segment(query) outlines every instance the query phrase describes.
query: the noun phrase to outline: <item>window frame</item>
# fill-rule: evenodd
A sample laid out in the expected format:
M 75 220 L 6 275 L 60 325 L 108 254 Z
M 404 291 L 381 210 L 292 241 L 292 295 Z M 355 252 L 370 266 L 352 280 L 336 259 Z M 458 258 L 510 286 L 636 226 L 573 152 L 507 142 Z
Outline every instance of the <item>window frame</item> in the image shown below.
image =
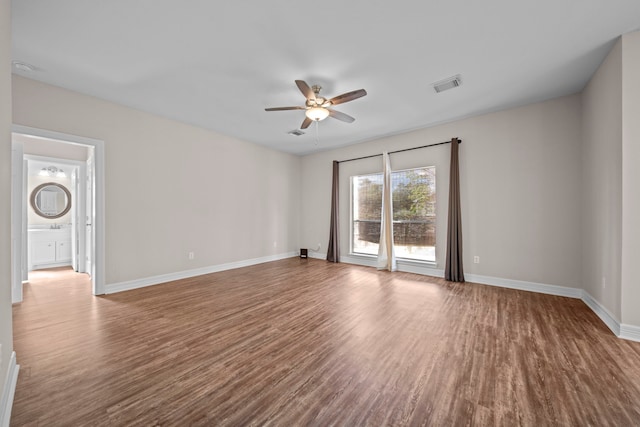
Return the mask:
M 370 254 L 359 252 L 355 252 L 354 247 L 354 188 L 355 178 L 380 175 L 384 172 L 374 172 L 370 173 L 351 175 L 349 178 L 349 188 L 350 192 L 349 197 L 349 256 L 371 259 L 377 258 L 377 255 Z M 404 263 L 418 265 L 423 265 L 436 266 L 438 258 L 437 255 L 437 225 L 434 234 L 434 256 L 433 260 L 425 260 L 421 259 L 400 257 L 396 256 L 398 260 Z M 422 169 L 432 168 L 434 172 L 433 177 L 436 182 L 435 189 L 437 207 L 437 172 L 436 165 L 418 166 L 417 167 L 394 170 L 390 173 L 395 173 L 419 170 Z M 437 223 L 437 209 L 435 206 L 433 217 Z

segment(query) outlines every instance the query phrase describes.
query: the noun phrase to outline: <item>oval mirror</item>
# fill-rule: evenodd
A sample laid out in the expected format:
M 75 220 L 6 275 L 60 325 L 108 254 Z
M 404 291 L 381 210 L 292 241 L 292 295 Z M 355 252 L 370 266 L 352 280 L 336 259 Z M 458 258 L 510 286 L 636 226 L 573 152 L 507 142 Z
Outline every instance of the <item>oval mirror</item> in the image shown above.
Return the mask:
M 44 218 L 55 219 L 63 216 L 71 209 L 71 195 L 68 189 L 64 186 L 60 184 L 51 182 L 38 185 L 32 192 L 30 198 L 30 203 L 36 214 Z

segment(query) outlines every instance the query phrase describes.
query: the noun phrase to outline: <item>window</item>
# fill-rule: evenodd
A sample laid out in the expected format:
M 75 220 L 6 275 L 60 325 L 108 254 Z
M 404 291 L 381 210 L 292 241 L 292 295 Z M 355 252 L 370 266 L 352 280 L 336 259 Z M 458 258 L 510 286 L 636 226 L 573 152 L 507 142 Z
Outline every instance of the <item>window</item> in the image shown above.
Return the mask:
M 393 224 L 395 253 L 398 258 L 435 262 L 435 202 L 436 198 L 435 177 L 435 166 L 392 172 Z M 382 197 L 382 173 L 351 177 L 351 185 L 352 229 L 351 240 L 352 254 L 377 255 L 380 236 Z

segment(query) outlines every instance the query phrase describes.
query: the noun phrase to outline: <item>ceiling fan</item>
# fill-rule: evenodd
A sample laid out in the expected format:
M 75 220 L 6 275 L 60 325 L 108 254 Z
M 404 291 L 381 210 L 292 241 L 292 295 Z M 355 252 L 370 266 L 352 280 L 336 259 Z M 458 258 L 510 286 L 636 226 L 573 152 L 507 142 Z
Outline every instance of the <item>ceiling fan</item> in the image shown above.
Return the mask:
M 305 82 L 301 80 L 295 80 L 296 84 L 306 99 L 305 106 L 280 107 L 266 108 L 267 111 L 304 110 L 306 116 L 299 129 L 307 129 L 311 123 L 315 121 L 317 122 L 323 120 L 329 116 L 344 122 L 351 123 L 356 119 L 344 113 L 328 108 L 336 105 L 351 101 L 366 95 L 368 93 L 363 89 L 361 89 L 345 93 L 329 99 L 319 96 L 321 86 L 316 85 L 310 86 Z

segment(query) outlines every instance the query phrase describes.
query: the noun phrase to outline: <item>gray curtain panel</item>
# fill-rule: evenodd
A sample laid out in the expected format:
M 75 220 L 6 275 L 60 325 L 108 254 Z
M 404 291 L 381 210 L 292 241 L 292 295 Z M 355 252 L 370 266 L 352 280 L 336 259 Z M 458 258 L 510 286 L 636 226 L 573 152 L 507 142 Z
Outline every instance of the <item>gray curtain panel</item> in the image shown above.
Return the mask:
M 459 164 L 459 158 L 458 154 L 459 140 L 454 137 L 451 142 L 450 179 L 448 215 L 447 241 L 445 271 L 445 279 L 449 281 L 460 282 L 464 282 L 463 263 L 462 250 L 463 252 L 461 218 L 460 195 Z
M 331 200 L 331 209 L 330 234 L 327 255 L 327 261 L 338 263 L 339 261 L 339 233 L 338 235 L 339 221 L 338 212 L 339 206 L 338 204 L 339 200 L 339 161 L 333 161 L 332 191 Z

